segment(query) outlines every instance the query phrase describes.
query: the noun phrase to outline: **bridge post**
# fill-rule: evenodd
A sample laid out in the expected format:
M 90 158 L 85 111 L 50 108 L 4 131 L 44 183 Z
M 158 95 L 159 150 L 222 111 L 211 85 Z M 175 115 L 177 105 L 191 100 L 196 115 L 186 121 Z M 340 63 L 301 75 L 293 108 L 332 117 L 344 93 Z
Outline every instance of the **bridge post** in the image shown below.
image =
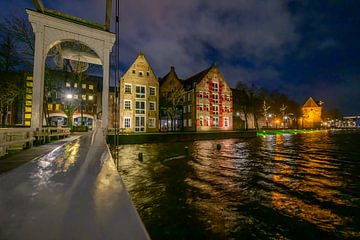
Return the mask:
M 33 80 L 32 106 L 31 125 L 33 129 L 40 128 L 42 127 L 43 119 L 43 106 L 44 84 L 44 67 L 45 69 L 44 62 L 44 25 L 38 22 L 37 23 L 31 22 L 33 29 L 35 33 L 35 46 L 34 57 Z

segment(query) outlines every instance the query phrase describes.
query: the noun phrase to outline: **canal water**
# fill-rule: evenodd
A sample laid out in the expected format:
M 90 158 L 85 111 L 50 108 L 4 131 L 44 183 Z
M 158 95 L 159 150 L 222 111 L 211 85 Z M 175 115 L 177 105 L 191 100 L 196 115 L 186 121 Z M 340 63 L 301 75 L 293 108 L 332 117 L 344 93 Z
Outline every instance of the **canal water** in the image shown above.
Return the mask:
M 251 139 L 228 139 L 220 140 L 130 145 L 119 146 L 119 171 L 135 205 L 152 239 L 339 239 L 360 239 L 360 131 L 320 131 L 317 132 L 259 137 Z M 143 153 L 143 161 L 138 160 L 139 152 Z

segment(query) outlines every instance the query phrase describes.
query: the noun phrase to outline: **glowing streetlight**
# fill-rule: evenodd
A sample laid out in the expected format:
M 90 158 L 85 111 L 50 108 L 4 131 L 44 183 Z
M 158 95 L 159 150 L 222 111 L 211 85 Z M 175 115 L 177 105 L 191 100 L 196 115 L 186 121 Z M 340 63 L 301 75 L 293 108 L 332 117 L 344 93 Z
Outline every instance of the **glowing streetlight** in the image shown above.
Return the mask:
M 66 97 L 68 99 L 72 99 L 73 97 L 73 95 L 71 94 L 67 94 Z

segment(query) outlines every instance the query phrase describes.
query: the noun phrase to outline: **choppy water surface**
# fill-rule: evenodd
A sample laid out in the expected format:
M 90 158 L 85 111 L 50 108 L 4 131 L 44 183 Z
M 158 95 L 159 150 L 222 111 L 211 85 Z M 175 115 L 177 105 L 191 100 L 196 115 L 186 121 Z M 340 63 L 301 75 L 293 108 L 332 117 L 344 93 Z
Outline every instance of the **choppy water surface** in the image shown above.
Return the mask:
M 360 238 L 360 131 L 323 131 L 293 135 L 281 135 L 262 137 L 251 139 L 234 139 L 173 143 L 125 145 L 119 147 L 120 173 L 142 219 L 152 239 L 313 239 Z M 145 156 L 143 162 L 137 160 L 139 151 Z M 216 144 L 221 144 L 221 149 L 217 150 Z M 188 155 L 184 148 L 188 146 Z

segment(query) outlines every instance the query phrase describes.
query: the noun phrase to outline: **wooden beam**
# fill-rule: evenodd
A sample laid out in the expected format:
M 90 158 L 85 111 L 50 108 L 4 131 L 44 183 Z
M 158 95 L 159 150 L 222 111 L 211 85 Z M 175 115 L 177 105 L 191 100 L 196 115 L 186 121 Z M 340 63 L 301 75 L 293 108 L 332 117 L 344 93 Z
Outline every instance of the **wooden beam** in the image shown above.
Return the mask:
M 111 19 L 112 7 L 112 0 L 106 0 L 106 9 L 105 24 L 105 29 L 106 31 L 110 31 L 110 23 Z
M 35 7 L 39 12 L 44 13 L 45 9 L 43 4 L 41 0 L 33 0 L 33 2 L 35 6 Z

